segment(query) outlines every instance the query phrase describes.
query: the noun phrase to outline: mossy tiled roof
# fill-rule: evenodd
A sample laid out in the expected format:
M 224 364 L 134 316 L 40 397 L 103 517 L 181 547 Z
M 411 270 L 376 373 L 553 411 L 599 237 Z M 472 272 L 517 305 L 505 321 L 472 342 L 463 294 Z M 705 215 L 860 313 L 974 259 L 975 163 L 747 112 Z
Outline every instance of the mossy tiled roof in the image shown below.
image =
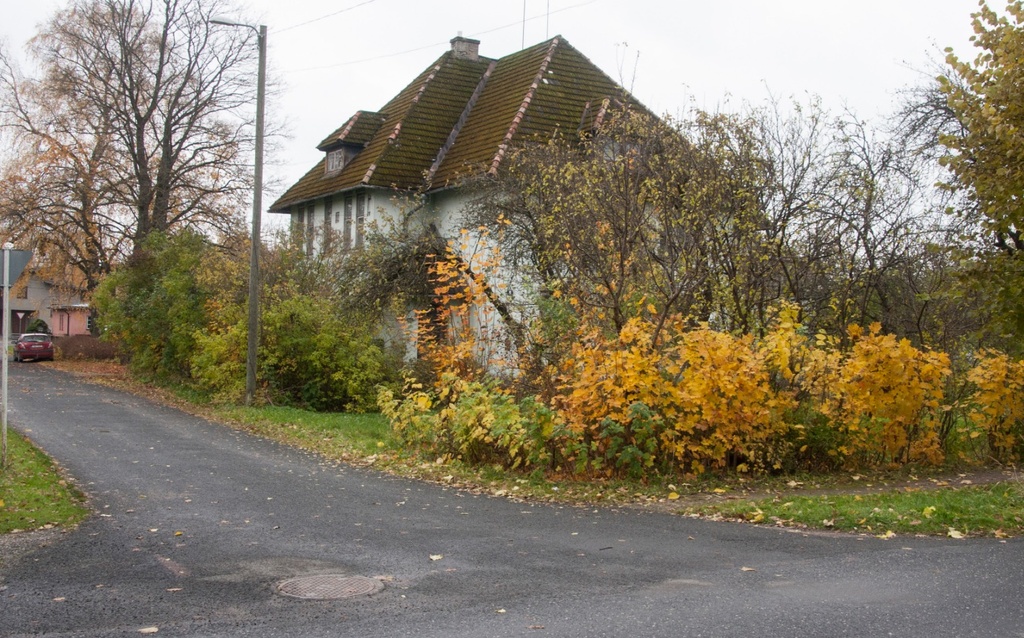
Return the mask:
M 546 139 L 559 130 L 572 132 L 599 121 L 602 105 L 624 98 L 624 90 L 560 36 L 497 60 L 459 58 L 449 50 L 377 112 L 359 111 L 316 147 L 325 151 L 343 144 L 363 149 L 339 171 L 326 175 L 324 158 L 269 207 L 272 212 L 287 212 L 290 206 L 361 186 L 379 187 L 424 192 L 455 185 L 460 179 L 498 170 L 507 147 L 533 139 Z
M 319 144 L 317 148 L 325 151 L 340 144 L 346 144 L 364 146 L 370 141 L 384 120 L 383 114 L 375 112 L 358 111 L 341 127 L 332 133 Z

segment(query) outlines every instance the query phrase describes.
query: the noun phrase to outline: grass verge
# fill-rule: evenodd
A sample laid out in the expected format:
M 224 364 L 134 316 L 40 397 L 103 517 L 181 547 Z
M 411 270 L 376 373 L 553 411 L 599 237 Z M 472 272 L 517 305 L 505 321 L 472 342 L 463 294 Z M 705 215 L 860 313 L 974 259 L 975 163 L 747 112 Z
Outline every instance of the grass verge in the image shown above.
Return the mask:
M 941 489 L 898 491 L 867 494 L 837 494 L 766 499 L 755 501 L 733 501 L 688 508 L 688 513 L 761 523 L 866 533 L 885 538 L 898 534 L 943 535 L 958 538 L 969 536 L 991 536 L 1002 538 L 1024 534 L 1024 485 L 1017 480 L 989 485 Z
M 58 527 L 67 528 L 74 527 L 89 515 L 84 496 L 64 479 L 50 459 L 15 431 L 8 430 L 8 466 L 0 471 L 0 533 Z
M 288 407 L 255 407 L 223 406 L 212 409 L 214 416 L 237 423 L 250 432 L 291 445 L 319 453 L 330 458 L 342 458 L 346 460 L 371 457 L 396 446 L 385 418 L 379 414 L 319 413 Z

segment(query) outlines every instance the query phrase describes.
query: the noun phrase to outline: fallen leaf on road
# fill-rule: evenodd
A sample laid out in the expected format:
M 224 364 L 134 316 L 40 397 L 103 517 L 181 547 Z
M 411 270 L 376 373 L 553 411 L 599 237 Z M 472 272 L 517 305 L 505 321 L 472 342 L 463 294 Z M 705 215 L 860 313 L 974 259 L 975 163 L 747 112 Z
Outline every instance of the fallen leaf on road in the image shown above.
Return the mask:
M 139 629 L 137 633 L 144 634 L 154 634 L 159 631 L 158 627 L 148 627 Z
M 964 538 L 964 534 L 954 528 L 950 528 L 947 535 L 951 538 L 960 539 Z
M 754 568 L 743 566 L 745 567 L 741 567 L 741 571 L 748 572 L 754 572 L 758 571 Z
M 680 495 L 676 492 L 670 492 L 667 497 L 670 500 L 675 500 L 679 499 Z
M 877 536 L 877 537 L 881 539 L 886 540 L 890 539 L 896 536 L 895 532 L 891 530 L 890 530 L 884 533 Z
M 444 558 L 442 554 L 433 554 L 429 556 L 429 557 L 431 561 L 438 561 Z
M 502 608 L 503 609 L 499 609 L 495 610 L 495 613 L 502 614 L 506 613 L 506 610 Z
M 58 597 L 51 599 L 55 602 L 62 602 L 66 601 L 66 598 L 64 597 Z
M 182 588 L 178 587 L 174 588 L 167 588 L 166 591 L 171 592 L 179 592 L 183 590 Z
M 174 536 L 178 537 L 183 535 L 183 532 L 181 531 L 175 531 Z

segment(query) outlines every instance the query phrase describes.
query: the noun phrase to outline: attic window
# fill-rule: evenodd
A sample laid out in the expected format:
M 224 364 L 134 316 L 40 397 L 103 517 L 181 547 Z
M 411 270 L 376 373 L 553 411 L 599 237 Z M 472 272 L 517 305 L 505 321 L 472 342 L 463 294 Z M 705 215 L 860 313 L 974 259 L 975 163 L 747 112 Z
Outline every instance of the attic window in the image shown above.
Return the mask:
M 339 171 L 345 166 L 345 156 L 344 149 L 338 149 L 327 152 L 327 161 L 326 172 L 331 173 Z

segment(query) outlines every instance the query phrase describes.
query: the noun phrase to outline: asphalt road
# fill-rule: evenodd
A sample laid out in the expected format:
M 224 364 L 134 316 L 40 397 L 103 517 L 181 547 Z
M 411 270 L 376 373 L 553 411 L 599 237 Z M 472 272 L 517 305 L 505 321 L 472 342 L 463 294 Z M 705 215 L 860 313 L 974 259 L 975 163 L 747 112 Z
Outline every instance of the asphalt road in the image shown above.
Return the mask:
M 471 494 L 344 466 L 234 431 L 124 393 L 79 382 L 42 364 L 11 365 L 11 424 L 53 455 L 91 496 L 98 515 L 61 539 L 5 565 L 0 573 L 0 636 L 134 636 L 157 629 L 160 636 L 672 636 L 1024 636 L 1024 541 L 880 538 L 805 533 L 635 511 L 537 505 Z M 320 574 L 372 577 L 385 583 L 379 594 L 312 602 L 280 595 L 275 586 L 287 578 Z

